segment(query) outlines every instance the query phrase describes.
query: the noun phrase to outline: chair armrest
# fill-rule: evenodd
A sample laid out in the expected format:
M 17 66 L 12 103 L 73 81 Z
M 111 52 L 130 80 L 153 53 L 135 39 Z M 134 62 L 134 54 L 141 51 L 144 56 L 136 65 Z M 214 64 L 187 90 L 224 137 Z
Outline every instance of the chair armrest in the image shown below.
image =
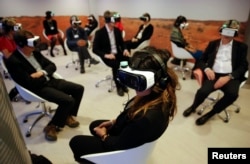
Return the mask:
M 52 76 L 56 79 L 63 79 L 63 77 L 59 74 L 56 72 L 54 72 Z

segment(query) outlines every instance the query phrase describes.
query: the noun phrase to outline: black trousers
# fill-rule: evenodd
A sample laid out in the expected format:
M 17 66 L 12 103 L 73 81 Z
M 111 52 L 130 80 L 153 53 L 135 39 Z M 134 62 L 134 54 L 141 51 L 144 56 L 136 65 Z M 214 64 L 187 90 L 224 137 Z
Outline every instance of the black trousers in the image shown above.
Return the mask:
M 84 90 L 84 87 L 81 85 L 67 81 L 63 79 L 51 79 L 37 94 L 43 98 L 58 105 L 57 109 L 50 123 L 60 127 L 64 127 L 67 117 L 71 115 L 73 116 L 77 116 L 78 111 L 82 98 Z
M 114 59 L 110 59 L 102 58 L 103 62 L 108 66 L 112 68 L 112 75 L 115 82 L 117 88 L 119 88 L 123 85 L 117 80 L 117 72 L 120 66 L 120 62 L 123 61 L 129 61 L 129 57 L 123 56 L 125 55 L 120 54 L 118 55 L 117 53 L 116 58 L 117 59 L 112 60 Z
M 212 111 L 210 112 L 219 113 L 225 109 L 235 101 L 238 97 L 240 82 L 239 80 L 230 80 L 229 82 L 219 89 L 224 93 L 223 97 L 214 105 Z M 220 76 L 221 77 L 226 75 L 216 74 L 216 79 L 214 80 L 205 80 L 200 89 L 197 90 L 194 101 L 191 107 L 194 109 L 196 109 L 209 95 L 211 93 L 217 89 L 214 89 L 214 85 Z
M 97 153 L 106 152 L 107 150 L 103 145 L 102 141 L 101 140 L 95 133 L 93 129 L 102 123 L 103 122 L 108 120 L 95 120 L 97 121 L 93 121 L 89 126 L 90 131 L 93 136 L 85 135 L 79 135 L 75 136 L 71 139 L 69 144 L 72 151 L 74 155 L 75 160 L 81 163 L 89 164 L 92 163 L 88 161 L 80 158 L 83 155 Z
M 129 41 L 125 41 L 126 46 L 129 52 L 132 50 L 130 49 L 135 49 L 143 42 L 132 42 L 132 40 L 127 40 Z

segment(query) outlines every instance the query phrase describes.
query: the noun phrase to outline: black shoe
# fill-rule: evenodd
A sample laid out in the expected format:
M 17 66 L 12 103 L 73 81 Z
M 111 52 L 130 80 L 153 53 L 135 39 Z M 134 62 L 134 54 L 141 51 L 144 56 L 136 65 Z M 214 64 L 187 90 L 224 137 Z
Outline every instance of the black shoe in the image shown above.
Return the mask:
M 196 110 L 190 107 L 188 108 L 183 112 L 183 116 L 186 117 L 188 117 L 191 113 L 195 113 Z
M 117 94 L 120 96 L 124 96 L 124 92 L 122 88 L 120 87 L 121 88 L 117 88 Z
M 196 125 L 202 125 L 206 123 L 211 117 L 215 115 L 214 113 L 208 112 L 208 113 L 203 116 L 202 116 L 196 120 Z
M 80 73 L 83 73 L 81 74 L 85 73 L 85 71 L 84 67 L 81 67 L 80 69 Z
M 90 60 L 90 64 L 95 64 L 93 65 L 99 64 L 100 61 L 95 60 L 97 59 L 91 58 Z
M 128 87 L 124 86 L 121 87 L 124 92 L 128 93 L 129 89 L 128 91 Z

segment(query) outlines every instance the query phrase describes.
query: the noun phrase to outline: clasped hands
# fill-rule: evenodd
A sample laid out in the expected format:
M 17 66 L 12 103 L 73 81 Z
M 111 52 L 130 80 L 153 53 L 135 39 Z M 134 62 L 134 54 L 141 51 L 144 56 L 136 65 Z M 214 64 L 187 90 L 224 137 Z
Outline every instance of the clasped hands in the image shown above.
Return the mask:
M 230 79 L 230 77 L 228 76 L 223 76 L 221 77 L 215 82 L 214 87 L 216 89 L 220 88 L 226 84 Z M 206 76 L 207 76 L 208 80 L 215 80 L 215 73 L 212 69 L 208 68 L 205 72 Z
M 116 59 L 116 56 L 114 54 L 110 53 L 111 54 L 106 54 L 103 56 L 107 59 L 111 59 L 112 60 Z M 129 57 L 130 57 L 130 53 L 126 48 L 123 52 L 123 55 Z
M 41 78 L 39 77 L 44 76 L 44 72 L 42 71 L 38 71 L 36 72 L 31 74 L 30 76 L 33 78 Z
M 113 122 L 111 121 L 106 121 L 102 123 L 98 126 L 94 128 L 94 130 L 99 137 L 101 137 L 107 134 L 107 130 L 111 128 L 113 126 Z

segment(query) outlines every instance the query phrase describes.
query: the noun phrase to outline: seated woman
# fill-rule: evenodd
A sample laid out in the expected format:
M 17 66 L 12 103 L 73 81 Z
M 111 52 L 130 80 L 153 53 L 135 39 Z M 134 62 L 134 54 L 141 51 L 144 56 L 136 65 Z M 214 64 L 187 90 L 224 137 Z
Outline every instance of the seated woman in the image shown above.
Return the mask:
M 175 92 L 179 87 L 178 77 L 176 75 L 173 70 L 167 67 L 167 62 L 170 56 L 169 51 L 158 49 L 152 47 L 148 47 L 140 51 L 135 52 L 129 65 L 125 69 L 121 67 L 118 71 L 118 79 L 127 86 L 135 90 L 136 96 L 128 101 L 123 112 L 120 113 L 116 119 L 108 120 L 97 120 L 92 122 L 89 127 L 90 131 L 93 136 L 87 135 L 80 135 L 73 137 L 70 141 L 70 146 L 73 152 L 75 160 L 82 163 L 89 163 L 89 161 L 80 158 L 82 155 L 119 150 L 122 150 L 136 147 L 155 140 L 159 138 L 166 130 L 170 121 L 174 118 L 176 111 L 176 96 Z M 150 81 L 147 86 L 141 84 L 140 81 L 133 81 L 133 83 L 129 83 L 130 81 L 125 78 L 132 74 L 136 76 L 139 74 L 146 76 Z M 132 73 L 136 70 L 137 74 Z
M 56 56 L 53 54 L 53 50 L 56 44 L 57 40 L 58 40 L 63 49 L 64 53 L 64 55 L 67 55 L 66 48 L 65 50 L 63 39 L 59 31 L 58 32 L 57 21 L 53 19 L 53 15 L 55 15 L 50 11 L 46 11 L 46 16 L 44 22 L 43 20 L 43 25 L 45 32 L 46 35 L 50 41 L 50 47 L 51 45 L 50 53 L 52 57 Z
M 129 51 L 132 49 L 134 49 L 138 47 L 143 41 L 148 40 L 150 39 L 153 33 L 154 28 L 152 24 L 150 23 L 151 17 L 149 13 L 144 13 L 139 19 L 144 23 L 140 25 L 138 30 L 136 34 L 131 40 L 125 41 L 126 44 Z
M 201 56 L 203 52 L 200 50 L 198 50 L 189 44 L 184 37 L 182 33 L 182 30 L 186 28 L 188 25 L 186 17 L 182 16 L 178 16 L 174 23 L 171 34 L 170 39 L 173 42 L 179 47 L 186 49 L 194 58 L 194 59 L 198 60 Z M 175 58 L 170 62 L 177 65 L 181 64 L 180 63 L 180 60 L 176 58 Z
M 85 25 L 84 29 L 86 32 L 88 37 L 90 35 L 93 30 L 97 28 L 98 24 L 98 22 L 95 17 L 95 16 L 91 14 L 92 15 L 89 15 L 87 19 L 88 21 L 89 22 Z

